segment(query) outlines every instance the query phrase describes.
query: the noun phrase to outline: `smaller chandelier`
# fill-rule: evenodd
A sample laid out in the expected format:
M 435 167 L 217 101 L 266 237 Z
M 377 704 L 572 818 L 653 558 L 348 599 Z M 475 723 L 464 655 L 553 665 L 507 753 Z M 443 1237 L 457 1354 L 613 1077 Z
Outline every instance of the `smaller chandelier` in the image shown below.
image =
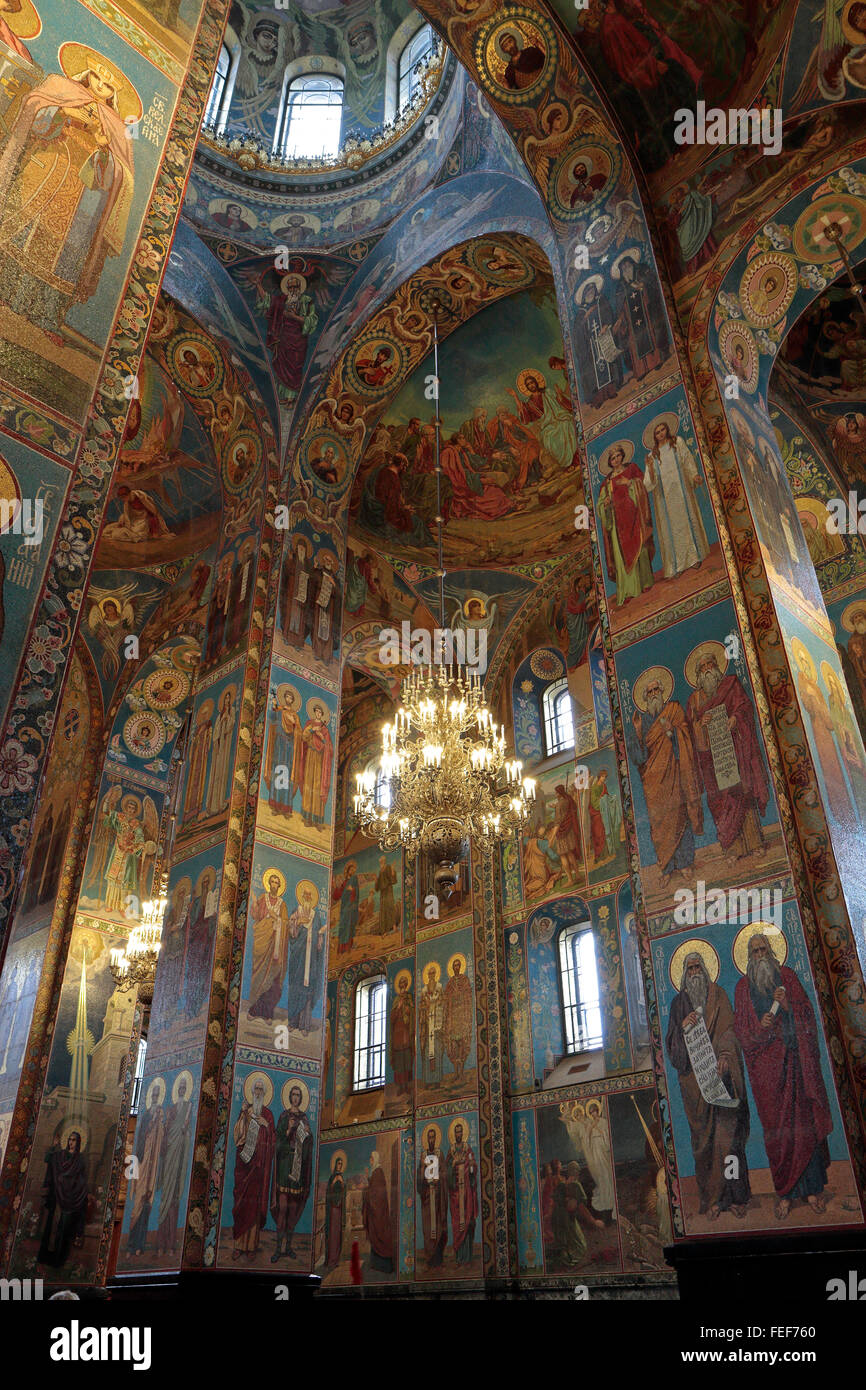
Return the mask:
M 112 949 L 110 963 L 111 972 L 117 986 L 123 993 L 137 988 L 139 1001 L 146 1005 L 152 1004 L 156 971 L 161 944 L 163 920 L 167 905 L 167 897 L 162 896 L 144 903 L 142 919 L 132 929 L 125 947 Z
M 402 699 L 393 723 L 382 726 L 382 756 L 378 772 L 367 770 L 358 773 L 354 810 L 359 827 L 383 849 L 425 850 L 441 863 L 452 863 L 461 858 L 464 839 L 471 836 L 490 845 L 511 835 L 527 822 L 535 792 L 535 780 L 522 777 L 522 762 L 507 759 L 504 728 L 495 724 L 487 706 L 478 674 L 450 667 L 432 665 L 414 670 L 402 682 Z M 378 801 L 377 790 L 388 788 Z

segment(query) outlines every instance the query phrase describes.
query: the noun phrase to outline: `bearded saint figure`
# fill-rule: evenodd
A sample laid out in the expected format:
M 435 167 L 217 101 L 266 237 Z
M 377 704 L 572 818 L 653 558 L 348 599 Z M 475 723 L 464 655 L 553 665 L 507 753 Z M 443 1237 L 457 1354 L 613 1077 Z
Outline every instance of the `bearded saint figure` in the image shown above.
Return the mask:
M 761 818 L 769 801 L 769 788 L 750 700 L 737 676 L 723 673 L 719 666 L 716 653 L 711 649 L 697 663 L 697 685 L 687 704 L 687 717 L 693 737 L 703 783 L 721 847 L 733 859 L 765 850 Z M 710 742 L 709 727 L 715 710 L 724 709 L 736 758 L 739 781 L 721 790 L 718 784 L 718 773 Z
M 734 1030 L 742 1047 L 761 1123 L 776 1194 L 775 1214 L 778 1220 L 785 1220 L 794 1201 L 804 1199 L 817 1214 L 824 1211 L 829 1158 L 827 1138 L 834 1127 L 822 1074 L 815 1014 L 797 975 L 789 967 L 779 964 L 767 936 L 757 932 L 749 939 L 746 975 L 738 981 L 735 992 Z
M 651 836 L 663 884 L 673 875 L 690 870 L 694 865 L 695 837 L 703 832 L 703 811 L 699 778 L 692 735 L 681 705 L 665 697 L 658 677 L 651 675 L 644 678 L 643 697 L 645 708 L 634 713 L 631 727 L 625 725 L 629 756 L 638 768 L 648 809 Z M 634 687 L 637 699 L 640 680 Z
M 262 1231 L 267 1219 L 269 1194 L 276 1141 L 273 1114 L 264 1104 L 264 1085 L 258 1078 L 253 1085 L 253 1101 L 244 1100 L 241 1112 L 234 1126 L 233 1135 L 236 1146 L 232 1210 L 234 1243 L 233 1260 L 238 1260 L 242 1255 L 253 1256 L 258 1249 Z
M 749 1135 L 750 1122 L 742 1055 L 735 1031 L 734 1014 L 725 991 L 711 980 L 701 953 L 695 950 L 686 956 L 680 989 L 672 1005 L 666 1039 L 667 1053 L 677 1072 L 682 1100 L 690 1131 L 700 1212 L 714 1222 L 722 1211 L 730 1210 L 740 1219 L 744 1218 L 751 1193 L 745 1146 Z M 702 1016 L 717 1062 L 718 1073 L 728 1093 L 740 1103 L 733 1108 L 706 1101 L 693 1071 L 685 1036 Z M 726 1177 L 731 1157 L 736 1159 L 736 1177 Z

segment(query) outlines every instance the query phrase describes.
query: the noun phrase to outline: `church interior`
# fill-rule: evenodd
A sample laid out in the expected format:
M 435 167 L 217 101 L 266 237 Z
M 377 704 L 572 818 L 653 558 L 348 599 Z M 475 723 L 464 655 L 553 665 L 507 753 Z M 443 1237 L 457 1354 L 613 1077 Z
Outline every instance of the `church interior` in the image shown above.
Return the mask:
M 0 1277 L 113 1300 L 285 1288 L 293 1299 L 563 1299 L 682 1301 L 714 1289 L 825 1280 L 866 1254 L 866 362 L 866 4 L 845 0 L 316 0 L 0 0 Z

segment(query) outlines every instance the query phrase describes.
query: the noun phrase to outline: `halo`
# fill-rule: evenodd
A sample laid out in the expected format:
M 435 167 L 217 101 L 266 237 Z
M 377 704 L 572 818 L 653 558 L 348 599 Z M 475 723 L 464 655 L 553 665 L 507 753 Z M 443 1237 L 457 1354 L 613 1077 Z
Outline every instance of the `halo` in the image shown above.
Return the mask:
M 287 282 L 297 283 L 299 288 L 299 292 L 302 293 L 307 289 L 307 280 L 305 276 L 297 272 L 288 272 L 280 278 L 280 289 L 283 294 L 287 293 L 286 286 Z
M 640 674 L 634 684 L 632 695 L 636 707 L 642 712 L 646 712 L 646 686 L 651 680 L 658 679 L 661 685 L 664 704 L 668 701 L 673 690 L 674 682 L 673 676 L 670 670 L 663 666 L 658 665 L 648 668 Z
M 196 712 L 195 723 L 199 724 L 212 719 L 214 710 L 214 700 L 210 698 L 203 702 Z
M 798 272 L 796 259 L 789 254 L 778 252 L 768 252 L 757 257 L 748 265 L 741 278 L 739 296 L 750 322 L 757 326 L 766 328 L 779 321 L 788 310 L 798 288 Z M 772 274 L 778 284 L 770 300 L 763 288 L 764 283 Z M 756 290 L 762 290 L 766 299 L 766 307 L 762 309 L 753 302 Z
M 794 637 L 791 641 L 791 645 L 798 667 L 811 681 L 817 681 L 817 674 L 813 659 L 805 645 L 800 638 Z
M 291 710 L 295 710 L 299 708 L 301 703 L 301 696 L 297 688 L 288 683 L 282 683 L 276 687 L 275 694 L 278 705 Z M 285 704 L 289 699 L 292 703 Z
M 270 876 L 277 876 L 280 883 L 278 893 L 281 897 L 285 891 L 287 882 L 285 875 L 274 865 L 265 869 L 262 874 L 262 885 L 264 890 L 268 892 L 268 880 Z
M 651 453 L 655 443 L 653 435 L 656 427 L 661 423 L 665 423 L 672 437 L 680 433 L 681 426 L 679 416 L 675 411 L 668 411 L 655 416 L 644 429 L 642 436 L 643 445 Z
M 4 458 L 0 455 L 0 498 L 6 501 L 9 507 L 9 519 L 10 523 L 14 522 L 20 512 L 21 498 L 20 489 L 15 474 Z M 103 600 L 98 606 L 104 612 L 102 605 Z
M 306 710 L 307 715 L 310 719 L 314 718 L 312 711 L 314 706 L 321 706 L 325 713 L 325 721 L 327 724 L 330 720 L 330 714 L 327 705 L 322 697 L 312 697 L 307 701 Z
M 435 982 L 438 983 L 441 978 L 441 967 L 438 962 L 434 960 L 430 960 L 423 967 L 422 973 L 425 983 L 428 971 L 433 968 L 435 974 Z
M 170 901 L 173 903 L 180 895 L 180 891 L 183 887 L 188 897 L 192 895 L 192 882 L 190 876 L 183 876 L 177 882 L 170 891 Z
M 130 802 L 134 803 L 135 810 L 132 814 L 139 815 L 142 809 L 142 804 L 140 799 L 132 793 L 127 793 L 121 798 L 120 805 L 121 812 Z
M 178 1097 L 178 1089 L 181 1082 L 184 1081 L 188 1082 L 190 1097 L 194 1089 L 194 1080 L 192 1074 L 188 1069 L 183 1069 L 175 1079 L 172 1085 L 171 1097 L 173 1103 L 177 1103 Z
M 630 439 L 622 438 L 614 441 L 604 447 L 602 457 L 598 464 L 598 469 L 601 476 L 605 478 L 609 476 L 612 470 L 609 462 L 611 453 L 617 449 L 622 449 L 625 456 L 624 460 L 625 464 L 633 461 L 635 445 Z
M 749 942 L 754 935 L 761 934 L 766 937 L 778 965 L 784 964 L 788 953 L 788 945 L 786 937 L 782 931 L 771 923 L 763 921 L 756 921 L 746 925 L 737 933 L 732 946 L 732 958 L 741 976 L 747 973 Z
M 464 975 L 467 973 L 467 963 L 466 956 L 461 952 L 457 952 L 452 955 L 447 964 L 447 972 L 449 979 L 452 975 L 452 968 L 454 963 L 458 961 L 461 963 L 461 970 Z
M 546 378 L 541 371 L 537 371 L 531 368 L 528 368 L 521 371 L 518 376 L 516 383 L 519 391 L 523 394 L 529 394 L 531 388 L 528 383 L 528 379 L 541 380 L 544 386 L 547 386 Z
M 14 34 L 22 40 L 28 40 L 37 37 L 42 31 L 42 22 L 31 0 L 20 0 L 19 11 L 12 13 L 7 12 L 6 21 Z
M 154 1088 L 158 1090 L 159 1094 L 156 1103 L 158 1107 L 161 1107 L 164 1101 L 166 1093 L 166 1084 L 163 1076 L 154 1076 L 148 1084 L 145 1094 L 145 1109 L 150 1110 L 153 1102 L 152 1100 Z
M 320 897 L 320 891 L 317 885 L 310 880 L 306 879 L 302 879 L 297 884 L 295 890 L 296 901 L 300 904 L 304 892 L 309 891 L 313 898 L 313 906 L 317 907 Z
M 578 1101 L 574 1101 L 571 1108 L 571 1119 L 585 1118 L 585 1105 Z
M 305 1111 L 309 1108 L 310 1094 L 307 1084 L 298 1078 L 289 1078 L 283 1085 L 281 1092 L 281 1099 L 284 1109 L 288 1109 L 290 1105 L 290 1093 L 292 1089 L 296 1088 L 300 1090 L 301 1094 L 301 1103 L 300 1110 Z
M 845 691 L 840 677 L 838 673 L 827 660 L 823 660 L 820 665 L 820 673 L 829 692 L 833 686 L 837 687 L 844 696 Z
M 849 43 L 859 47 L 863 45 L 865 40 L 863 33 L 857 30 L 850 24 L 849 17 L 850 11 L 859 0 L 848 0 L 848 2 L 844 7 L 841 18 L 841 25 L 842 31 Z
M 217 871 L 213 866 L 208 865 L 201 872 L 195 886 L 197 895 L 198 894 L 205 879 L 207 878 L 211 879 L 211 890 L 216 883 Z
M 143 113 L 143 104 L 135 87 L 114 63 L 97 50 L 77 42 L 62 43 L 58 51 L 58 62 L 65 76 L 73 80 L 87 69 L 101 67 L 108 70 L 115 84 L 117 111 L 123 121 L 140 119 Z
M 457 1124 L 462 1124 L 464 1132 L 464 1142 L 468 1142 L 471 1131 L 469 1123 L 466 1117 L 458 1115 L 451 1122 L 448 1127 L 448 1132 L 449 1145 L 453 1147 L 455 1142 L 454 1135 L 454 1131 Z
M 600 295 L 604 287 L 604 283 L 602 277 L 597 274 L 588 277 L 578 286 L 575 292 L 575 300 L 578 305 L 582 307 L 584 292 L 591 285 L 595 285 L 597 291 Z
M 86 1120 L 82 1119 L 78 1120 L 66 1119 L 60 1131 L 60 1142 L 61 1148 L 65 1148 L 71 1133 L 76 1132 L 80 1134 L 81 1139 L 79 1153 L 85 1152 L 90 1135 L 90 1127 Z
M 442 1135 L 440 1126 L 433 1121 L 421 1125 L 421 1131 L 423 1143 L 426 1144 L 428 1131 L 433 1130 L 435 1133 L 435 1148 L 441 1148 Z M 427 1152 L 425 1148 L 422 1152 Z
M 251 1073 L 245 1078 L 243 1086 L 243 1094 L 245 1099 L 249 1104 L 253 1104 L 253 1088 L 256 1081 L 261 1081 L 264 1086 L 265 1095 L 263 1105 L 268 1106 L 273 1096 L 274 1088 L 271 1078 L 265 1073 L 261 1071 L 256 1071 Z
M 331 1156 L 330 1161 L 330 1172 L 333 1177 L 337 1159 L 341 1158 L 343 1161 L 344 1173 L 347 1166 L 347 1156 L 345 1150 L 341 1149 L 337 1149 Z
M 620 265 L 626 259 L 630 259 L 636 264 L 640 263 L 641 257 L 641 253 L 639 247 L 630 247 L 621 252 L 615 259 L 611 268 L 611 276 L 614 280 L 621 278 Z
M 401 982 L 405 979 L 407 982 L 407 988 L 411 988 L 412 982 L 412 977 L 411 972 L 407 969 L 401 969 L 395 977 L 394 984 L 395 991 L 399 991 Z
M 724 643 L 717 640 L 709 640 L 698 644 L 687 657 L 684 666 L 684 673 L 689 684 L 693 688 L 697 687 L 697 674 L 700 663 L 708 656 L 712 654 L 716 656 L 717 663 L 723 675 L 727 669 L 729 659 L 726 653 Z
M 679 994 L 682 986 L 682 978 L 685 960 L 688 955 L 696 953 L 702 957 L 710 979 L 715 982 L 719 974 L 720 964 L 718 955 L 708 941 L 698 938 L 691 938 L 679 946 L 673 954 L 669 963 L 669 974 L 674 987 Z
M 604 1118 L 604 1107 L 603 1098 L 599 1096 L 588 1098 L 585 1104 L 585 1114 L 589 1116 L 590 1107 L 594 1105 L 597 1107 L 600 1116 Z
M 753 394 L 757 387 L 759 376 L 759 356 L 756 342 L 751 331 L 741 320 L 731 319 L 724 323 L 719 332 L 719 347 L 727 367 L 732 368 L 735 342 L 739 342 L 743 349 L 748 374 L 744 380 L 740 378 L 742 389 L 749 394 Z
M 756 443 L 755 436 L 753 429 L 743 412 L 733 407 L 728 414 L 728 423 L 733 432 L 744 436 L 750 446 L 754 447 Z
M 855 600 L 848 604 L 842 612 L 840 620 L 843 629 L 849 633 L 855 632 L 854 623 L 854 618 L 859 612 L 866 618 L 866 603 L 862 600 Z

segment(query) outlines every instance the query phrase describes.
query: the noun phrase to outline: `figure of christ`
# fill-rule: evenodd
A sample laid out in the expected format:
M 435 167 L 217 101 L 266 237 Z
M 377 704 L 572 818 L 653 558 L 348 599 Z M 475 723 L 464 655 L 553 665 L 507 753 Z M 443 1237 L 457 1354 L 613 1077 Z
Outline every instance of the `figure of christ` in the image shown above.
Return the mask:
M 268 739 L 265 760 L 265 781 L 268 787 L 268 804 L 272 813 L 286 816 L 293 813 L 295 796 L 299 790 L 303 752 L 301 739 L 302 725 L 291 695 L 286 695 L 280 700 L 273 694 L 268 717 Z
M 649 500 L 643 474 L 634 462 L 626 462 L 622 446 L 614 446 L 609 452 L 607 462 L 610 471 L 601 486 L 599 494 L 599 517 L 604 538 L 605 563 L 609 579 L 616 582 L 616 603 L 620 608 L 653 584 L 652 564 L 655 546 Z
M 559 784 L 554 788 L 557 800 L 554 812 L 554 824 L 550 836 L 551 844 L 560 858 L 562 869 L 572 882 L 579 882 L 581 877 L 581 846 L 578 809 L 573 794 L 567 791 L 565 785 Z
M 425 985 L 419 996 L 419 1041 L 423 1082 L 432 1088 L 438 1087 L 442 1074 L 444 1003 L 444 991 L 437 978 L 435 965 L 430 964 L 425 973 Z
M 157 1250 L 160 1255 L 173 1255 L 178 1242 L 180 1202 L 187 1176 L 187 1165 L 191 1149 L 193 1116 L 189 1081 L 181 1076 L 176 1083 L 177 1099 L 172 1103 L 165 1128 L 160 1165 L 160 1201 L 157 1234 Z
M 282 896 L 282 879 L 277 873 L 268 876 L 264 891 L 255 902 L 252 913 L 253 929 L 253 965 L 249 996 L 249 1017 L 272 1020 L 283 989 L 288 962 L 289 940 L 289 925 L 288 910 Z
M 311 545 L 304 536 L 297 539 L 295 555 L 284 564 L 280 585 L 280 607 L 282 635 L 287 644 L 296 648 L 303 648 L 312 621 L 313 587 L 313 574 L 309 562 L 311 555 Z
M 81 1134 L 77 1131 L 71 1131 L 63 1148 L 57 1139 L 45 1155 L 46 1171 L 43 1187 L 44 1223 L 37 1259 L 39 1264 L 59 1268 L 66 1264 L 72 1247 L 79 1248 L 83 1243 L 87 1210 L 88 1188 L 86 1164 L 81 1151 Z
M 268 1199 L 274 1161 L 276 1138 L 273 1114 L 264 1104 L 265 1087 L 259 1078 L 253 1083 L 253 1101 L 244 1100 L 240 1114 L 234 1126 L 233 1135 L 235 1149 L 232 1213 L 234 1247 L 232 1257 L 235 1261 L 244 1256 L 251 1260 L 258 1250 L 262 1232 L 268 1217 Z
M 137 1176 L 132 1190 L 133 1200 L 127 1249 L 131 1255 L 142 1255 L 146 1250 L 148 1227 L 158 1184 L 159 1168 L 165 1132 L 165 1114 L 163 1104 L 153 1099 L 150 1107 L 145 1109 L 143 1120 L 136 1134 L 136 1157 L 138 1161 Z
M 666 421 L 659 421 L 653 432 L 653 450 L 646 456 L 645 487 L 654 500 L 664 577 L 670 578 L 690 568 L 697 568 L 709 554 L 709 544 L 696 495 L 695 489 L 704 482 L 696 460 L 680 435 L 672 436 Z
M 378 1152 L 374 1150 L 370 1158 L 370 1172 L 369 1181 L 363 1193 L 362 1212 L 364 1229 L 370 1244 L 370 1265 L 372 1269 L 388 1275 L 394 1271 L 393 1248 L 388 1189 Z
M 478 1211 L 477 1182 L 477 1163 L 473 1150 L 464 1137 L 464 1125 L 457 1121 L 454 1126 L 454 1139 L 447 1156 L 446 1165 L 446 1175 L 451 1219 L 452 1239 L 455 1261 L 458 1266 L 470 1264 L 473 1257 L 475 1228 Z
M 287 1012 L 289 1027 L 301 1031 L 305 1037 L 311 1029 L 312 1012 L 317 996 L 322 971 L 326 932 L 326 923 L 308 888 L 302 891 L 300 904 L 288 921 L 289 944 Z
M 829 1157 L 827 1139 L 834 1126 L 822 1072 L 815 1013 L 797 976 L 788 966 L 779 965 L 767 936 L 757 932 L 749 939 L 746 974 L 736 983 L 734 1030 L 741 1045 L 762 1128 L 776 1195 L 775 1216 L 784 1221 L 795 1201 L 804 1199 L 815 1213 L 824 1213 Z
M 301 813 L 305 825 L 310 828 L 324 825 L 325 811 L 330 789 L 333 754 L 333 746 L 328 725 L 328 714 L 324 704 L 318 703 L 311 707 L 311 716 L 301 735 L 303 754 L 301 765 Z
M 342 1257 L 342 1246 L 346 1220 L 346 1182 L 343 1174 L 344 1160 L 339 1154 L 334 1161 L 334 1169 L 328 1183 L 325 1196 L 325 1268 L 327 1272 L 337 1267 Z
M 474 518 L 493 520 L 502 517 L 510 510 L 511 504 L 505 492 L 493 482 L 482 482 L 481 476 L 473 469 L 467 442 L 461 435 L 452 435 L 451 439 L 443 445 L 441 453 L 441 464 L 443 472 L 452 487 L 448 505 L 448 519 Z
M 415 1009 L 413 997 L 408 987 L 410 982 L 405 974 L 398 978 L 398 992 L 391 1009 L 390 1022 L 390 1060 L 397 1088 L 404 1094 L 411 1094 L 414 1070 L 415 1024 Z
M 275 1263 L 284 1256 L 293 1259 L 300 1258 L 292 1245 L 293 1234 L 309 1197 L 312 1179 L 313 1134 L 305 1111 L 301 1109 L 303 1097 L 299 1086 L 291 1086 L 289 1093 L 289 1109 L 282 1112 L 276 1125 L 271 1193 L 271 1212 L 277 1228 L 276 1248 L 270 1262 Z
M 714 1222 L 721 1212 L 731 1210 L 738 1219 L 743 1219 L 752 1194 L 745 1148 L 751 1130 L 742 1054 L 736 1037 L 734 1014 L 725 991 L 711 980 L 700 951 L 686 955 L 680 989 L 672 1004 L 666 1038 L 667 1054 L 678 1075 L 684 1111 L 689 1125 L 699 1199 L 699 1212 Z M 729 1095 L 740 1103 L 732 1109 L 705 1101 L 693 1071 L 684 1035 L 702 1017 L 717 1060 L 718 1073 Z M 736 1176 L 726 1176 L 735 1166 Z
M 703 812 L 700 777 L 692 734 L 683 709 L 677 701 L 666 700 L 659 679 L 650 676 L 644 687 L 645 711 L 636 710 L 630 726 L 625 726 L 629 756 L 639 771 L 648 813 L 651 836 L 663 885 L 674 875 L 686 874 L 693 869 L 695 856 L 695 836 L 703 833 Z
M 458 1085 L 462 1082 L 464 1069 L 471 1047 L 473 1027 L 473 993 L 471 983 L 467 976 L 462 974 L 462 961 L 457 956 L 452 962 L 452 973 L 445 986 L 443 1000 L 443 1038 L 445 1050 L 454 1070 L 454 1082 Z
M 587 1245 L 581 1222 L 601 1230 L 604 1226 L 604 1220 L 593 1216 L 588 1207 L 586 1193 L 579 1179 L 579 1164 L 573 1160 L 567 1164 L 565 1177 L 560 1179 L 554 1190 L 551 1217 L 552 1242 L 556 1260 L 568 1268 L 578 1267 L 586 1257 Z
M 351 949 L 358 924 L 360 890 L 355 861 L 350 861 L 346 868 L 345 876 L 341 884 L 335 885 L 333 891 L 333 900 L 339 904 L 339 912 L 336 932 L 337 954 L 344 954 Z
M 437 1269 L 442 1266 L 448 1231 L 448 1191 L 443 1156 L 440 1148 L 437 1144 L 437 1130 L 429 1128 L 426 1137 L 426 1147 L 420 1156 L 416 1176 L 416 1188 L 420 1202 L 425 1261 L 428 1270 Z
M 766 849 L 761 821 L 769 799 L 769 787 L 751 702 L 736 674 L 722 674 L 715 652 L 711 649 L 698 663 L 696 688 L 688 700 L 686 713 L 692 733 L 702 779 L 720 845 L 730 858 L 740 858 Z M 724 708 L 736 756 L 739 781 L 723 790 L 719 789 L 707 728 L 713 710 Z

